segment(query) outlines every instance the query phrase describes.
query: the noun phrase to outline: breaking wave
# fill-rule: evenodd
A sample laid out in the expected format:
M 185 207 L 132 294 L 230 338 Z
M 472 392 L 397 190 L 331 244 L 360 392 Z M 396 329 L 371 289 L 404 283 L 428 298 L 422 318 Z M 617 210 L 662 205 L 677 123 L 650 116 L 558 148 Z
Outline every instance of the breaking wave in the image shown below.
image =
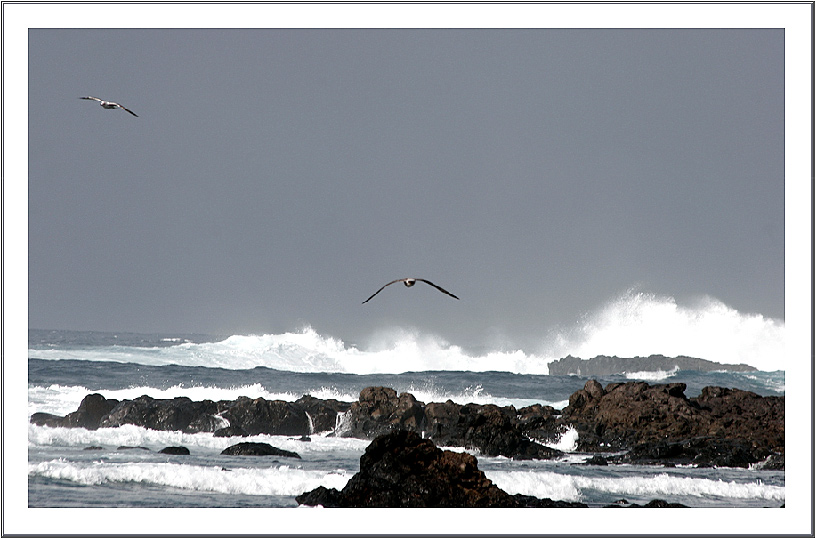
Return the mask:
M 308 471 L 285 465 L 266 468 L 234 468 L 228 470 L 220 466 L 203 466 L 172 463 L 113 463 L 109 462 L 71 463 L 60 459 L 29 465 L 29 475 L 73 482 L 82 485 L 100 485 L 112 483 L 141 483 L 189 490 L 214 492 L 230 494 L 294 496 L 321 486 L 341 490 L 352 476 L 347 471 Z
M 669 378 L 676 374 L 679 370 L 678 366 L 675 366 L 675 368 L 668 371 L 660 370 L 625 373 L 626 378 L 635 380 L 652 381 L 661 381 Z
M 171 365 L 239 369 L 262 367 L 301 373 L 345 373 L 356 374 L 401 373 L 409 371 L 501 371 L 522 374 L 548 374 L 548 362 L 570 355 L 581 358 L 592 358 L 599 355 L 630 357 L 658 354 L 670 357 L 690 356 L 722 363 L 745 363 L 763 371 L 783 370 L 785 361 L 784 322 L 757 314 L 743 314 L 715 299 L 705 298 L 693 306 L 679 306 L 674 298 L 629 291 L 599 309 L 582 317 L 573 328 L 550 330 L 538 351 L 497 350 L 474 354 L 439 337 L 399 329 L 386 336 L 382 334 L 366 347 L 360 348 L 307 327 L 298 332 L 256 335 L 234 335 L 224 340 L 198 343 L 168 341 L 165 337 L 162 346 L 149 347 L 116 345 L 73 349 L 29 349 L 29 357 L 50 360 L 73 359 L 123 362 L 158 366 Z
M 674 476 L 664 473 L 651 476 L 635 476 L 624 478 L 603 478 L 571 475 L 545 471 L 486 471 L 486 476 L 507 493 L 531 495 L 541 498 L 550 498 L 554 500 L 583 501 L 583 490 L 591 490 L 620 495 L 656 497 L 718 497 L 728 499 L 757 499 L 773 501 L 785 501 L 785 488 L 780 486 L 769 486 L 760 481 L 750 482 L 741 482 Z
M 726 364 L 744 363 L 763 371 L 785 370 L 785 326 L 782 320 L 764 317 L 763 315 L 742 313 L 711 297 L 702 297 L 692 305 L 679 305 L 673 297 L 663 296 L 630 290 L 599 309 L 585 315 L 571 328 L 552 331 L 543 348 L 547 357 L 560 358 L 570 355 L 580 358 L 592 358 L 600 355 L 624 357 L 647 357 L 655 353 L 668 357 L 689 356 Z

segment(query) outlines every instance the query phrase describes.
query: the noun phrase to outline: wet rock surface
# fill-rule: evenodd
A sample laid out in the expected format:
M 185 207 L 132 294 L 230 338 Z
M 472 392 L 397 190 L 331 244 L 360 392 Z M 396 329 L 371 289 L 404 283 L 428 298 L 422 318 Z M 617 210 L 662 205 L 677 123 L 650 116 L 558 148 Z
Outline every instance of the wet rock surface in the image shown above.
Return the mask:
M 250 436 L 264 433 L 279 435 L 297 435 L 308 434 L 310 429 L 309 418 L 303 408 L 292 403 L 279 400 L 253 399 L 241 397 L 230 403 L 229 408 L 221 412 L 221 416 L 230 423 L 230 426 L 239 427 Z
M 643 382 L 613 383 L 604 388 L 595 380 L 591 380 L 580 390 L 571 395 L 568 406 L 562 412 L 560 423 L 573 425 L 579 435 L 578 451 L 597 452 L 629 450 L 626 455 L 612 458 L 617 462 L 678 464 L 694 464 L 700 466 L 718 466 L 745 467 L 765 460 L 771 456 L 784 454 L 785 397 L 763 397 L 748 391 L 706 386 L 697 398 L 689 399 L 684 395 L 684 383 L 649 385 Z
M 217 436 L 248 436 L 263 434 L 303 437 L 322 432 L 336 436 L 369 439 L 400 431 L 417 432 L 437 445 L 475 449 L 485 456 L 504 456 L 516 459 L 555 459 L 563 453 L 547 445 L 570 428 L 578 433 L 577 451 L 597 454 L 588 464 L 621 463 L 745 467 L 762 462 L 759 466 L 782 471 L 785 461 L 785 397 L 763 397 L 748 391 L 707 386 L 697 398 L 686 398 L 684 383 L 650 385 L 644 382 L 611 383 L 604 387 L 593 379 L 570 396 L 569 405 L 561 411 L 548 406 L 534 405 L 517 409 L 512 406 L 420 402 L 410 393 L 399 393 L 388 387 L 367 387 L 361 391 L 358 401 L 350 403 L 305 396 L 294 402 L 243 397 L 233 400 L 194 402 L 188 398 L 154 399 L 148 396 L 120 401 L 93 394 L 86 396 L 76 411 L 62 417 L 42 412 L 34 413 L 29 420 L 37 425 L 94 429 L 132 424 L 150 429 L 189 432 L 210 432 Z
M 266 443 L 250 442 L 242 442 L 224 449 L 221 453 L 223 455 L 261 456 L 280 456 L 301 459 L 301 456 L 294 452 L 289 451 L 274 447 Z
M 757 371 L 757 369 L 745 364 L 723 364 L 702 359 L 684 356 L 672 357 L 667 357 L 663 355 L 653 355 L 646 357 L 623 358 L 612 356 L 599 356 L 588 359 L 581 359 L 570 356 L 548 363 L 549 375 L 560 375 L 599 376 L 646 371 L 670 371 L 674 369 L 702 371 L 702 372 L 724 370 L 739 372 L 748 372 Z
M 668 503 L 667 501 L 659 499 L 655 499 L 643 505 L 631 504 L 624 500 L 605 506 L 605 508 L 687 508 L 687 506 L 679 503 Z
M 310 506 L 341 507 L 451 507 L 463 508 L 484 507 L 587 507 L 583 504 L 559 502 L 527 496 L 510 495 L 493 484 L 478 468 L 476 458 L 469 454 L 439 449 L 431 440 L 422 438 L 414 431 L 398 430 L 373 439 L 360 461 L 360 471 L 352 477 L 342 490 L 321 487 L 296 497 L 297 503 Z
M 160 450 L 159 453 L 171 455 L 190 455 L 190 452 L 188 448 L 181 446 L 174 446 L 172 447 L 166 447 Z
M 118 403 L 106 414 L 101 417 L 95 427 L 85 426 L 89 429 L 112 427 L 117 427 L 127 424 L 132 424 L 155 430 L 180 431 L 188 433 L 213 430 L 218 423 L 214 416 L 218 411 L 215 403 L 209 400 L 195 402 L 185 396 L 171 399 L 155 399 L 145 395 L 133 400 L 124 400 Z
M 416 400 L 413 395 L 406 393 L 397 394 L 393 389 L 381 387 L 368 387 L 361 392 L 359 401 L 352 404 L 344 420 L 345 430 L 341 435 L 368 439 L 397 430 L 408 430 L 424 434 L 440 446 L 458 446 L 476 449 L 488 456 L 503 456 L 519 459 L 548 459 L 560 456 L 561 452 L 533 441 L 523 430 L 523 424 L 517 422 L 518 411 L 512 406 L 500 408 L 495 405 L 457 404 L 450 400 L 444 403 L 431 403 L 427 405 Z M 542 416 L 551 416 L 555 410 L 551 408 L 539 410 L 541 424 L 546 423 Z

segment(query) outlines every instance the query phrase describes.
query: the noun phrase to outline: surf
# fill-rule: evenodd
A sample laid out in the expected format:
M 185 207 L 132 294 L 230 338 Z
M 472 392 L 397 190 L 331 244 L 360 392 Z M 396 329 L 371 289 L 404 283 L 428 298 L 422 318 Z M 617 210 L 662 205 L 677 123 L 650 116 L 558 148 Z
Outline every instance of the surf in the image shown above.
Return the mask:
M 511 494 L 519 493 L 544 498 L 580 502 L 585 499 L 584 492 L 592 490 L 617 496 L 646 497 L 689 497 L 735 499 L 751 499 L 768 501 L 777 503 L 785 500 L 785 487 L 768 485 L 759 480 L 744 482 L 670 475 L 666 473 L 632 476 L 622 478 L 582 476 L 545 471 L 493 471 L 486 471 L 486 476 L 502 489 Z
M 742 313 L 713 298 L 704 297 L 689 305 L 681 305 L 674 298 L 630 290 L 580 317 L 573 326 L 543 330 L 543 338 L 535 350 L 509 349 L 473 353 L 440 337 L 402 328 L 375 331 L 364 345 L 349 344 L 306 325 L 298 331 L 252 335 L 235 335 L 222 339 L 195 342 L 166 338 L 157 346 L 115 345 L 88 347 L 29 347 L 28 357 L 50 360 L 71 360 L 107 361 L 157 366 L 197 366 L 235 370 L 261 367 L 299 373 L 393 374 L 415 371 L 502 371 L 516 374 L 547 375 L 549 362 L 568 356 L 591 358 L 601 355 L 625 357 L 648 356 L 658 354 L 670 357 L 689 356 L 727 364 L 745 363 L 763 371 L 783 370 L 785 366 L 785 326 L 783 321 L 756 314 Z
M 610 300 L 597 310 L 582 315 L 573 326 L 552 330 L 541 349 L 547 357 L 562 358 L 569 355 L 580 358 L 592 358 L 597 356 L 642 357 L 658 354 L 669 357 L 688 356 L 726 364 L 747 364 L 761 371 L 785 370 L 786 349 L 785 342 L 785 325 L 783 321 L 754 313 L 743 313 L 712 297 L 703 296 L 686 305 L 681 304 L 674 298 L 631 289 Z

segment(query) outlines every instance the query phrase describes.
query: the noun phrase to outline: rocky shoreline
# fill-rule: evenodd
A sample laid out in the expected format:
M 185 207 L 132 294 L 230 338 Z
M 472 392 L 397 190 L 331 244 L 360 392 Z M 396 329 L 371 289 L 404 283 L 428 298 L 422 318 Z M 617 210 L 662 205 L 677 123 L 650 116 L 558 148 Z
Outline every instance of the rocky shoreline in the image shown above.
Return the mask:
M 592 454 L 584 463 L 597 466 L 626 463 L 668 466 L 735 467 L 777 470 L 785 469 L 785 397 L 764 397 L 748 391 L 706 386 L 697 398 L 686 398 L 684 383 L 650 385 L 643 382 L 611 383 L 605 387 L 591 379 L 570 397 L 568 406 L 560 411 L 548 406 L 502 407 L 490 404 L 422 403 L 410 394 L 383 387 L 365 387 L 356 402 L 318 399 L 307 395 L 293 402 L 240 397 L 234 400 L 194 401 L 188 398 L 156 399 L 147 396 L 121 401 L 94 394 L 86 395 L 77 410 L 62 417 L 38 411 L 29 418 L 31 423 L 53 427 L 96 429 L 131 424 L 155 430 L 213 433 L 214 437 L 247 437 L 263 434 L 308 438 L 312 434 L 373 440 L 361 459 L 361 468 L 343 490 L 320 488 L 296 497 L 298 504 L 346 507 L 377 506 L 471 507 L 582 507 L 586 505 L 505 493 L 491 483 L 479 469 L 474 455 L 443 450 L 438 447 L 465 447 L 486 456 L 504 456 L 519 460 L 560 458 L 564 452 L 552 447 L 566 431 L 575 430 L 577 452 Z M 299 459 L 298 455 L 261 443 L 243 442 L 224 450 L 225 455 L 272 455 Z M 670 507 L 679 506 L 656 499 L 646 506 Z M 168 448 L 162 452 L 183 455 L 186 448 Z M 635 507 L 624 502 L 615 507 Z
M 416 431 L 398 430 L 376 437 L 360 459 L 360 471 L 353 476 L 342 490 L 320 487 L 296 497 L 300 505 L 351 508 L 392 507 L 459 508 L 492 507 L 515 508 L 519 507 L 552 508 L 588 507 L 582 503 L 572 503 L 521 495 L 511 495 L 499 488 L 478 469 L 477 458 L 470 454 L 439 449 L 431 440 L 422 438 Z
M 353 508 L 390 507 L 455 508 L 588 508 L 585 503 L 560 501 L 519 494 L 511 495 L 498 487 L 479 470 L 477 458 L 471 454 L 439 449 L 431 440 L 422 438 L 415 431 L 397 430 L 375 438 L 360 459 L 360 471 L 353 476 L 342 490 L 320 487 L 295 497 L 297 504 L 310 506 Z M 685 508 L 682 504 L 655 499 L 644 505 L 632 504 L 622 499 L 606 506 L 610 508 Z
M 381 435 L 400 430 L 414 431 L 439 446 L 472 448 L 487 456 L 504 456 L 515 459 L 556 459 L 563 453 L 551 446 L 568 430 L 575 430 L 578 436 L 576 451 L 594 454 L 587 462 L 597 465 L 623 463 L 733 467 L 755 467 L 783 470 L 785 459 L 785 397 L 777 396 L 764 397 L 748 391 L 706 386 L 697 398 L 686 398 L 684 383 L 650 385 L 643 382 L 611 383 L 605 387 L 591 379 L 570 397 L 568 406 L 560 411 L 548 406 L 535 405 L 517 409 L 512 406 L 420 402 L 410 393 L 399 393 L 387 387 L 365 387 L 356 402 L 318 399 L 307 395 L 293 402 L 242 397 L 232 400 L 194 402 L 188 398 L 156 399 L 147 396 L 121 401 L 94 394 L 85 397 L 77 410 L 63 417 L 40 412 L 31 415 L 31 423 L 55 427 L 81 427 L 89 430 L 132 424 L 150 429 L 189 432 L 212 432 L 215 437 L 268 435 L 307 436 L 317 433 L 371 440 Z

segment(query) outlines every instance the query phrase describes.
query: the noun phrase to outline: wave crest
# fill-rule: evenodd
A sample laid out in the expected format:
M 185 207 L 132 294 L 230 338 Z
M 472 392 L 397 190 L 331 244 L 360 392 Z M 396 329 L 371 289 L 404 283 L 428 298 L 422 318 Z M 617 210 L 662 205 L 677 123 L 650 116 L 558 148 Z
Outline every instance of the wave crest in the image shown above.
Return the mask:
M 783 321 L 758 314 L 742 313 L 711 297 L 703 297 L 690 306 L 679 305 L 673 297 L 656 295 L 631 289 L 595 311 L 584 315 L 573 328 L 554 331 L 543 349 L 548 357 L 562 358 L 568 355 L 580 358 L 592 358 L 600 355 L 624 357 L 647 357 L 656 353 L 669 357 L 686 356 L 704 359 L 725 364 L 745 363 L 762 371 L 784 370 L 785 346 L 785 327 Z
M 531 353 L 520 350 L 495 350 L 473 354 L 439 337 L 401 329 L 376 333 L 364 349 L 319 333 L 309 326 L 298 332 L 255 335 L 235 335 L 220 341 L 195 343 L 186 342 L 160 347 L 113 346 L 81 349 L 63 349 L 29 350 L 29 357 L 49 360 L 74 359 L 125 362 L 150 365 L 198 366 L 229 369 L 251 369 L 257 367 L 304 373 L 338 373 L 361 374 L 402 373 L 413 371 L 500 371 L 521 374 L 548 374 L 548 362 L 568 356 L 591 358 L 601 355 L 627 357 L 662 355 L 669 357 L 690 356 L 727 364 L 745 363 L 763 371 L 782 370 L 785 356 L 785 329 L 782 321 L 757 314 L 744 314 L 712 298 L 703 298 L 694 306 L 679 306 L 673 298 L 630 290 L 593 312 L 586 314 L 572 328 L 551 330 L 537 352 Z

